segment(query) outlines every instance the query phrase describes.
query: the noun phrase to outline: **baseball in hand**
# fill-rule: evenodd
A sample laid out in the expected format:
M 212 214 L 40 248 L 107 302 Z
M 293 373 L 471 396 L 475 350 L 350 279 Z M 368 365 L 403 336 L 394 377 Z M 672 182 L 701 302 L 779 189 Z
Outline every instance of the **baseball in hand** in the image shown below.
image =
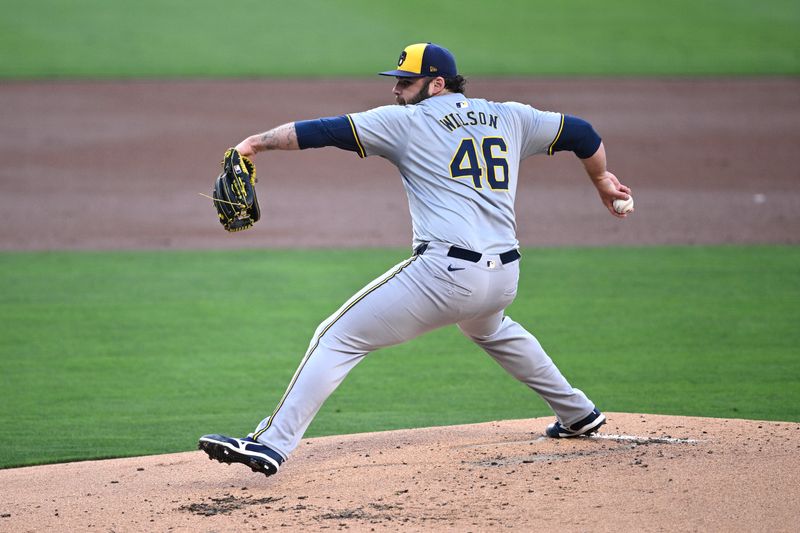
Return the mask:
M 628 200 L 616 199 L 613 202 L 613 207 L 616 212 L 620 214 L 626 214 L 632 211 L 634 206 L 634 201 L 632 196 L 629 196 Z

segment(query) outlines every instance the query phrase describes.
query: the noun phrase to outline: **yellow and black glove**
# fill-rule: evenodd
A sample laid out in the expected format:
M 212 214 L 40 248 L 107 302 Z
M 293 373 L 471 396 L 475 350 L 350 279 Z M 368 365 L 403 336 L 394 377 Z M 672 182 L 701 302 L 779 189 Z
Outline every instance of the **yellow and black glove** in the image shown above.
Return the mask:
M 221 224 L 229 232 L 241 231 L 250 228 L 261 217 L 255 189 L 256 177 L 255 165 L 247 158 L 243 156 L 234 148 L 230 148 L 225 153 L 222 163 L 222 171 L 217 178 L 214 185 L 213 194 L 214 205 L 218 213 Z

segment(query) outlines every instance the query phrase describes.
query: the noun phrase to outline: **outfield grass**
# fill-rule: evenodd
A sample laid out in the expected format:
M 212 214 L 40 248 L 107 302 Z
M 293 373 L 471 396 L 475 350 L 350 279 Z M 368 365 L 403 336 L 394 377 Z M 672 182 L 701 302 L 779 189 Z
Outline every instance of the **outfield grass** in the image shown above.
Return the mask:
M 0 410 L 6 441 L 0 452 L 0 467 L 105 457 L 160 453 L 192 449 L 200 433 L 246 434 L 279 400 L 317 324 L 364 284 L 406 256 L 406 250 L 314 251 L 273 251 L 201 252 L 57 252 L 0 254 Z M 757 247 L 683 247 L 525 250 L 520 293 L 509 314 L 533 330 L 574 385 L 583 388 L 604 410 L 800 421 L 800 331 L 800 247 Z M 307 436 L 545 416 L 547 406 L 450 327 L 401 346 L 377 352 L 357 367 L 318 415 Z
M 480 0 L 406 1 L 400 4 L 365 0 L 272 2 L 265 0 L 139 0 L 130 3 L 119 0 L 0 0 L 0 78 L 49 78 L 365 76 L 390 67 L 404 45 L 433 40 L 451 48 L 459 58 L 461 71 L 469 75 L 603 75 L 800 74 L 800 43 L 796 37 L 800 21 L 800 4 L 795 0 L 727 0 L 642 2 L 638 0 L 547 2 L 540 0 L 508 0 L 494 5 Z

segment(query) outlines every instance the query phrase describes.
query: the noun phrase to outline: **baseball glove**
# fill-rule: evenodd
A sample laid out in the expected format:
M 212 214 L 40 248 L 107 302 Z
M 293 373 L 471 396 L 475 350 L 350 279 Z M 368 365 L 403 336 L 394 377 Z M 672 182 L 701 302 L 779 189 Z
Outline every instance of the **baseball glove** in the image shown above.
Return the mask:
M 261 217 L 255 189 L 256 177 L 255 165 L 247 158 L 243 156 L 234 148 L 230 148 L 225 153 L 222 163 L 222 171 L 216 179 L 213 191 L 214 205 L 218 213 L 221 224 L 229 232 L 241 231 L 250 228 Z

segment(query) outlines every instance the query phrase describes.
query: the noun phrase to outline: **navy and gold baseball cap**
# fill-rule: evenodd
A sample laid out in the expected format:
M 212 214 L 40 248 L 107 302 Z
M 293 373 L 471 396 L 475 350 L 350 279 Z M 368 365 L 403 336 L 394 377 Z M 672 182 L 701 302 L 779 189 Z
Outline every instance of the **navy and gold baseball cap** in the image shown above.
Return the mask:
M 451 52 L 445 48 L 432 43 L 419 43 L 407 46 L 401 54 L 397 64 L 398 68 L 390 71 L 380 72 L 380 75 L 389 76 L 415 78 L 440 76 L 446 78 L 457 76 L 457 71 L 455 59 Z

